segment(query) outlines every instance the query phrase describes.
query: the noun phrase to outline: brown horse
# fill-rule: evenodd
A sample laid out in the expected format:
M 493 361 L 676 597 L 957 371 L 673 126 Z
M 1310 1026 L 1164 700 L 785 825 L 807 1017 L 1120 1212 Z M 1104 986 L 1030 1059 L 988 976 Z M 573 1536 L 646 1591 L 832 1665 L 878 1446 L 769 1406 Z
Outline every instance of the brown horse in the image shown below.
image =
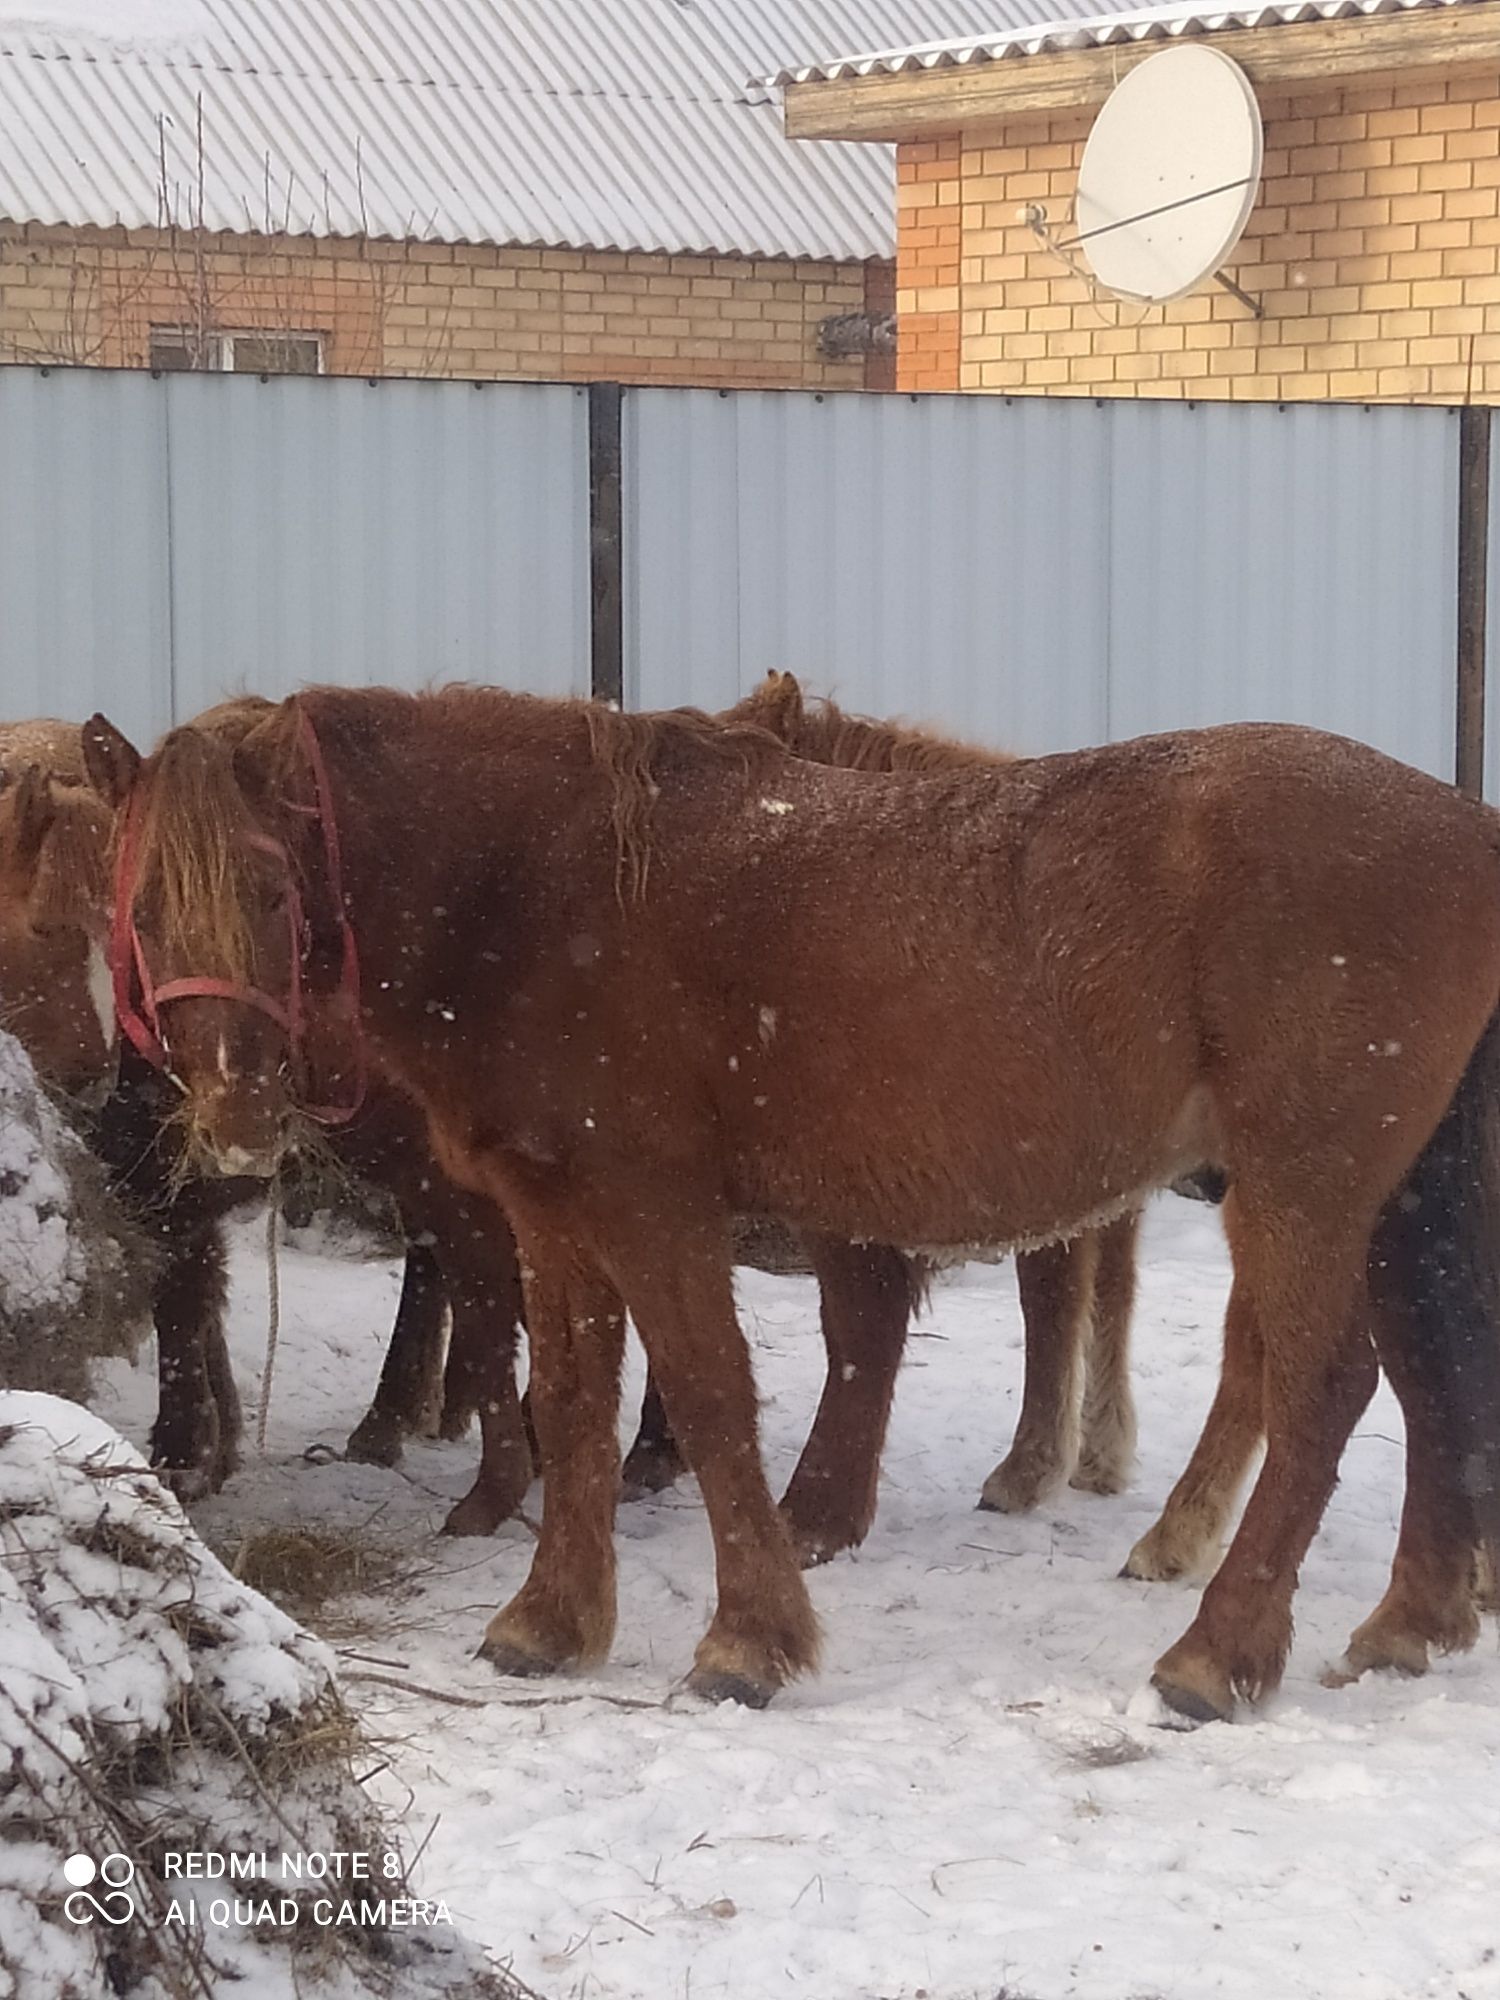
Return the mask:
M 107 1072 L 115 1050 L 116 1032 L 104 955 L 108 912 L 107 849 L 109 817 L 83 776 L 77 729 L 73 731 L 75 774 L 52 776 L 30 760 L 54 742 L 49 725 L 0 726 L 0 1023 L 20 1039 L 42 1075 L 70 1095 L 96 1092 Z
M 1136 1420 L 1129 1375 L 1129 1337 L 1134 1298 L 1139 1212 L 1127 1212 L 1106 1226 L 1017 1256 L 1016 1267 L 1025 1328 L 1025 1365 L 1022 1409 L 1010 1450 L 984 1481 L 980 1507 L 1001 1512 L 1027 1511 L 1065 1482 L 1100 1494 L 1119 1493 L 1126 1483 L 1135 1450 Z M 801 759 L 863 772 L 931 774 L 1010 765 L 1015 759 L 917 729 L 850 714 L 829 700 L 807 702 L 794 675 L 773 672 L 722 720 L 764 726 Z
M 448 1180 L 431 1158 L 423 1118 L 389 1088 L 372 1092 L 361 1116 L 325 1142 L 343 1170 L 395 1199 L 408 1237 L 407 1266 L 396 1326 L 374 1403 L 349 1442 L 352 1457 L 392 1463 L 414 1413 L 427 1398 L 445 1309 L 451 1308 L 455 1336 L 444 1400 L 480 1417 L 483 1451 L 479 1476 L 444 1524 L 453 1533 L 487 1533 L 520 1506 L 532 1473 L 513 1380 L 521 1294 L 513 1243 L 502 1217 Z M 9 1025 L 27 1047 L 41 1075 L 74 1092 L 106 1085 L 114 1059 L 114 1011 L 101 949 L 109 916 L 108 855 L 112 818 L 85 777 L 79 726 L 45 721 L 0 728 L 0 983 Z M 230 1212 L 264 1193 L 262 1182 L 191 1172 L 184 1161 L 179 1092 L 128 1046 L 111 1089 L 84 1129 L 118 1189 L 161 1246 L 152 1299 L 159 1350 L 160 1402 L 151 1442 L 152 1460 L 186 1499 L 219 1488 L 236 1464 L 242 1417 L 223 1328 L 227 1274 L 223 1224 Z
M 797 761 L 762 732 L 461 688 L 427 696 L 322 688 L 290 699 L 233 750 L 189 729 L 174 732 L 146 765 L 102 719 L 85 734 L 94 781 L 135 830 L 123 896 L 151 982 L 223 982 L 171 1004 L 170 1045 L 203 1156 L 272 1170 L 294 1129 L 305 1054 L 288 1000 L 297 979 L 337 996 L 351 925 L 364 955 L 362 1001 L 342 988 L 348 1033 L 423 1105 L 440 1159 L 506 1207 L 521 1246 L 547 1504 L 532 1574 L 485 1639 L 498 1666 L 540 1672 L 603 1655 L 613 1633 L 619 1299 L 629 1306 L 707 1504 L 718 1559 L 719 1603 L 691 1677 L 701 1692 L 761 1701 L 816 1659 L 817 1625 L 759 1462 L 753 1385 L 730 1291 L 729 1216 L 769 1212 L 848 1242 L 1038 1245 L 1102 1225 L 1187 1170 L 1224 1169 L 1238 1338 L 1262 1353 L 1266 1457 L 1239 1528 L 1187 1634 L 1157 1663 L 1156 1685 L 1185 1714 L 1216 1717 L 1277 1684 L 1289 1642 L 1295 1577 L 1376 1374 L 1369 1325 L 1408 1412 L 1408 1491 L 1391 1590 L 1355 1641 L 1359 1662 L 1425 1660 L 1428 1648 L 1473 1642 L 1473 1546 L 1500 1540 L 1500 1142 L 1500 819 L 1363 745 L 1269 724 L 1180 733 L 997 769 L 875 779 Z M 286 921 L 291 882 L 302 885 L 306 927 Z

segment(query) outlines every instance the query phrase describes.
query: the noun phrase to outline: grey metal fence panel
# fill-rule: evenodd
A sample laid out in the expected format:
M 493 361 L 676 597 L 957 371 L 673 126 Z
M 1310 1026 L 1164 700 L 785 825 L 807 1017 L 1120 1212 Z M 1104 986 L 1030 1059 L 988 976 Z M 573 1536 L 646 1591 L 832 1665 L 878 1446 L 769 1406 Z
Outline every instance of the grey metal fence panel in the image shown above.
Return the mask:
M 0 718 L 48 715 L 80 719 L 101 708 L 132 735 L 149 741 L 169 722 L 168 486 L 163 411 L 156 384 L 144 375 L 118 376 L 94 370 L 0 369 Z
M 306 681 L 422 686 L 454 679 L 487 680 L 552 695 L 587 691 L 589 670 L 586 396 L 566 386 L 276 378 L 270 381 L 182 373 L 165 379 L 171 464 L 174 708 L 180 718 L 243 689 L 278 697 Z
M 1453 777 L 1458 425 L 1455 412 L 1438 409 L 1304 405 L 1280 408 L 1119 403 L 1112 405 L 1109 733 L 1115 739 L 1147 731 L 1247 719 L 1295 721 L 1351 734 L 1446 778 Z
M 1359 736 L 1444 775 L 1451 775 L 1457 424 L 1452 412 L 1428 409 L 1272 408 L 968 397 L 884 398 L 651 390 L 627 402 L 626 521 L 634 572 L 627 585 L 627 690 L 639 705 L 727 703 L 773 665 L 789 667 L 858 708 L 928 719 L 978 740 L 1037 752 L 1157 729 L 1248 718 L 1303 721 Z
M 986 398 L 821 396 L 802 393 L 645 390 L 628 397 L 625 422 L 626 696 L 635 706 L 726 705 L 773 667 L 788 668 L 855 708 L 925 720 L 995 745 L 1038 751 L 1100 737 L 1106 721 L 1107 442 L 1092 405 Z

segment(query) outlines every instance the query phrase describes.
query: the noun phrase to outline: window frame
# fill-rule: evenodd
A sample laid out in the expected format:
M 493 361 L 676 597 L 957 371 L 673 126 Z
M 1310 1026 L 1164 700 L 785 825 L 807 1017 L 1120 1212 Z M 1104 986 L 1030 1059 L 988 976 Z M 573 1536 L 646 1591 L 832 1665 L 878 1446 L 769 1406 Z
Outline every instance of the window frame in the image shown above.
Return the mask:
M 156 373 L 212 372 L 294 376 L 306 374 L 322 375 L 327 372 L 327 334 L 310 328 L 290 330 L 246 327 L 215 329 L 201 337 L 189 328 L 171 325 L 152 325 L 148 330 L 148 364 Z M 235 367 L 235 344 L 240 341 L 302 343 L 311 343 L 315 349 L 316 367 L 310 371 L 283 369 L 239 369 Z M 176 343 L 188 354 L 201 338 L 208 358 L 203 367 L 194 369 L 191 365 L 178 369 L 163 365 L 156 357 L 156 343 Z

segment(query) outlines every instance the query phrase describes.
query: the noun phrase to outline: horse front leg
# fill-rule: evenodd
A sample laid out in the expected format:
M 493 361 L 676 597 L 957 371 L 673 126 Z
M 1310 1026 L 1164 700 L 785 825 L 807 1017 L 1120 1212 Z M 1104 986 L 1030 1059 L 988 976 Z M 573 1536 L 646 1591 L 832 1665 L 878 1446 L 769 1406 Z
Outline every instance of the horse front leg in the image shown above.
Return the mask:
M 659 1226 L 643 1229 L 638 1188 L 600 1240 L 644 1345 L 676 1435 L 703 1493 L 715 1545 L 718 1588 L 716 1614 L 698 1648 L 688 1685 L 703 1696 L 764 1706 L 780 1686 L 816 1665 L 819 1632 L 785 1518 L 772 1502 L 759 1451 L 757 1402 L 748 1349 L 735 1314 L 728 1218 L 714 1213 L 690 1221 L 681 1204 Z
M 226 1254 L 220 1226 L 214 1222 L 164 1231 L 164 1258 L 156 1284 L 153 1313 L 158 1342 L 159 1406 L 150 1441 L 151 1462 L 181 1499 L 191 1502 L 219 1489 L 235 1466 L 240 1411 L 224 1339 L 223 1318 L 227 1292 Z
M 397 1315 L 371 1406 L 347 1440 L 344 1456 L 357 1462 L 393 1467 L 400 1461 L 405 1435 L 419 1430 L 436 1403 L 443 1358 L 443 1340 L 447 1296 L 437 1259 L 431 1247 L 408 1241 Z
M 807 1247 L 821 1291 L 821 1321 L 827 1359 L 825 1383 L 811 1431 L 781 1504 L 803 1567 L 819 1564 L 864 1542 L 876 1510 L 880 1465 L 896 1379 L 911 1317 L 921 1292 L 920 1273 L 903 1253 L 878 1245 L 857 1245 L 819 1236 L 808 1238 Z
M 1069 1478 L 1077 1458 L 1079 1401 L 1085 1351 L 1091 1332 L 1098 1235 L 1091 1230 L 1069 1241 L 1017 1256 L 1016 1265 L 1025 1329 L 1025 1368 L 1022 1409 L 1010 1451 L 985 1480 L 979 1502 L 980 1509 L 1007 1513 L 1031 1510 Z

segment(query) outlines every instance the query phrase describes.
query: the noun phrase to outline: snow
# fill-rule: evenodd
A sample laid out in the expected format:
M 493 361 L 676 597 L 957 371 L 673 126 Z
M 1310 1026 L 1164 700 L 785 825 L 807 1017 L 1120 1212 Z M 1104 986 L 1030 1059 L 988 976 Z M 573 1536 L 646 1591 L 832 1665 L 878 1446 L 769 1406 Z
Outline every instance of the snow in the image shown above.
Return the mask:
M 75 1303 L 83 1282 L 83 1251 L 71 1235 L 69 1194 L 62 1163 L 78 1145 L 37 1083 L 30 1059 L 14 1036 L 0 1031 L 0 1315 L 9 1317 Z
M 0 31 L 51 34 L 68 38 L 85 37 L 106 41 L 118 50 L 138 45 L 177 41 L 211 32 L 214 22 L 202 0 L 0 0 Z
M 199 1526 L 226 1547 L 259 1521 L 359 1527 L 405 1565 L 379 1595 L 337 1606 L 344 1687 L 391 1759 L 385 1796 L 409 1812 L 409 1847 L 431 1834 L 415 1882 L 550 2000 L 767 2000 L 800 1993 L 823 2000 L 1312 2000 L 1499 2000 L 1500 1671 L 1491 1627 L 1474 1654 L 1440 1663 L 1426 1680 L 1371 1679 L 1335 1692 L 1318 1677 L 1383 1591 L 1403 1486 L 1399 1414 L 1384 1390 L 1360 1424 L 1298 1597 L 1299 1632 L 1283 1691 L 1258 1716 L 1194 1732 L 1160 1729 L 1143 1691 L 1153 1660 L 1189 1621 L 1194 1590 L 1121 1581 L 1115 1573 L 1183 1465 L 1212 1393 L 1228 1267 L 1215 1212 L 1167 1197 L 1147 1217 L 1137 1317 L 1142 1456 L 1131 1492 L 1112 1501 L 1069 1491 L 1028 1518 L 978 1514 L 972 1499 L 1013 1429 L 1021 1381 L 1021 1330 L 1011 1269 L 971 1266 L 942 1278 L 902 1371 L 877 1523 L 865 1548 L 810 1578 L 826 1634 L 825 1668 L 759 1714 L 706 1707 L 677 1689 L 708 1614 L 713 1568 L 705 1520 L 692 1487 L 620 1510 L 620 1630 L 609 1666 L 585 1679 L 501 1682 L 472 1656 L 487 1616 L 523 1579 L 534 1541 L 520 1522 L 487 1541 L 444 1541 L 434 1531 L 471 1474 L 475 1443 L 411 1445 L 399 1471 L 320 1461 L 363 1413 L 395 1308 L 399 1268 L 284 1251 L 282 1327 L 269 1451 L 198 1512 Z M 785 1482 L 811 1416 L 822 1368 L 812 1281 L 742 1273 L 739 1290 L 764 1398 L 765 1444 L 774 1479 Z M 242 1382 L 252 1402 L 264 1351 L 264 1272 L 254 1225 L 236 1237 L 233 1335 Z M 112 1364 L 106 1415 L 142 1438 L 152 1405 L 149 1376 Z

